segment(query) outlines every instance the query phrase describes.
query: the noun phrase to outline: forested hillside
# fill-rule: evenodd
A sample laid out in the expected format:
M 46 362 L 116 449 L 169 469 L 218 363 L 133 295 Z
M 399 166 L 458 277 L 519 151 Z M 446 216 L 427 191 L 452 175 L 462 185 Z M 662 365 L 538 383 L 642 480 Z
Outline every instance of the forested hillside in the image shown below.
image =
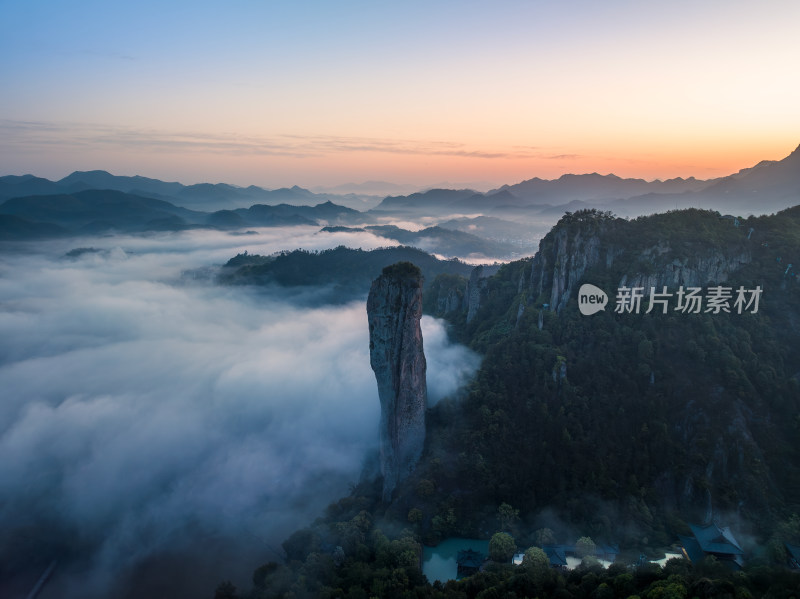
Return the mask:
M 800 349 L 800 281 L 792 265 L 800 265 L 800 206 L 769 217 L 738 219 L 696 209 L 627 220 L 593 210 L 566 215 L 542 241 L 536 257 L 507 264 L 491 277 L 444 275 L 427 284 L 425 309 L 450 321 L 452 336 L 484 355 L 478 375 L 461 397 L 444 400 L 430 409 L 425 454 L 413 474 L 398 487 L 390 504 L 380 503 L 373 484 L 366 480 L 309 528 L 286 541 L 287 565 L 266 565 L 255 573 L 255 596 L 272 597 L 290 591 L 298 596 L 362 597 L 473 596 L 646 597 L 790 597 L 799 580 L 781 571 L 786 557 L 784 542 L 800 543 Z M 623 556 L 654 555 L 688 532 L 688 524 L 713 518 L 733 527 L 745 540 L 749 568 L 738 576 L 713 564 L 672 563 L 666 570 L 647 568 L 628 571 L 623 564 L 605 572 L 587 564 L 569 575 L 534 568 L 495 564 L 482 574 L 443 586 L 426 584 L 417 567 L 421 543 L 432 544 L 452 535 L 486 538 L 502 528 L 513 534 L 518 550 L 542 544 L 543 532 L 567 542 L 579 535 L 619 545 Z M 610 296 L 606 309 L 587 317 L 578 311 L 578 289 L 584 282 L 596 285 Z M 638 310 L 616 307 L 616 295 L 623 288 L 646 287 Z M 697 311 L 682 309 L 679 291 L 699 286 L 704 302 Z M 715 308 L 714 288 L 731 289 L 728 302 Z M 740 287 L 748 300 L 760 288 L 759 303 L 734 303 Z M 670 297 L 650 306 L 650 286 Z
M 287 288 L 310 287 L 328 288 L 326 296 L 332 302 L 350 301 L 367 295 L 372 280 L 378 276 L 383 268 L 400 261 L 412 262 L 420 267 L 426 279 L 431 280 L 444 273 L 454 276 L 468 274 L 472 267 L 456 259 L 441 260 L 417 248 L 403 246 L 380 248 L 369 251 L 340 247 L 321 251 L 296 250 L 271 256 L 240 254 L 229 260 L 220 274 L 219 280 L 223 283 L 241 285 L 276 285 Z
M 761 534 L 799 508 L 800 494 L 800 356 L 796 341 L 800 332 L 800 284 L 789 264 L 800 264 L 800 208 L 773 216 L 739 221 L 740 227 L 712 212 L 684 211 L 627 221 L 594 212 L 567 215 L 542 242 L 536 258 L 508 264 L 496 275 L 481 281 L 480 305 L 469 323 L 463 309 L 447 314 L 458 338 L 486 355 L 466 399 L 436 406 L 430 458 L 418 473 L 431 478 L 444 497 L 457 487 L 459 498 L 455 512 L 466 529 L 479 527 L 481 507 L 508 501 L 531 518 L 546 507 L 597 536 L 625 544 L 669 544 L 687 518 L 702 519 L 713 513 L 747 523 Z M 675 294 L 681 286 L 762 288 L 758 311 L 725 311 L 692 313 L 676 310 L 676 297 L 664 315 L 660 305 L 649 313 L 645 296 L 639 314 L 613 311 L 617 286 L 650 283 Z M 578 283 L 593 282 L 610 293 L 609 306 L 593 316 L 583 316 L 577 309 Z M 436 476 L 432 459 L 447 463 Z M 677 269 L 684 278 L 671 285 Z M 437 308 L 429 295 L 428 308 Z M 565 269 L 567 282 L 558 278 Z

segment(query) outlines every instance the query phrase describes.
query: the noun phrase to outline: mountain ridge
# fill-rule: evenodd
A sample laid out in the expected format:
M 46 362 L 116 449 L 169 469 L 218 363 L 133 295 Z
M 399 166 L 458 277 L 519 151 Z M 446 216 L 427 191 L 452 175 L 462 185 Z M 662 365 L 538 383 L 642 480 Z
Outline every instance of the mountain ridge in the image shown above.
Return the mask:
M 87 189 L 70 193 L 16 197 L 0 203 L 0 215 L 15 216 L 14 220 L 6 219 L 4 228 L 0 230 L 0 238 L 20 240 L 27 236 L 36 239 L 47 236 L 48 231 L 54 236 L 73 235 L 106 231 L 141 232 L 151 230 L 178 230 L 207 227 L 222 229 L 232 229 L 253 226 L 287 226 L 302 225 L 319 226 L 318 220 L 335 223 L 359 220 L 361 212 L 326 201 L 313 206 L 298 206 L 286 204 L 271 205 L 255 204 L 246 209 L 206 212 L 188 209 L 165 200 L 112 190 Z M 19 225 L 19 232 L 9 229 L 14 222 Z
M 580 174 L 567 173 L 548 181 L 537 176 L 512 184 L 506 184 L 483 193 L 468 189 L 435 188 L 404 195 L 387 195 L 373 209 L 376 213 L 421 210 L 435 213 L 450 209 L 532 208 L 539 206 L 566 204 L 575 201 L 585 201 L 588 207 L 628 209 L 637 198 L 649 196 L 656 209 L 668 209 L 677 196 L 705 208 L 720 208 L 724 202 L 736 210 L 748 209 L 753 202 L 753 193 L 766 200 L 765 209 L 772 211 L 788 207 L 787 200 L 800 198 L 800 144 L 790 154 L 779 160 L 764 160 L 726 176 L 703 180 L 694 177 L 648 180 L 637 178 L 623 178 L 615 174 L 601 175 L 597 172 Z M 170 200 L 192 203 L 197 207 L 215 205 L 233 209 L 244 208 L 255 203 L 277 204 L 316 201 L 337 201 L 349 207 L 368 208 L 374 197 L 352 194 L 315 193 L 298 185 L 270 190 L 253 185 L 244 187 L 222 183 L 199 183 L 188 185 L 140 176 L 120 176 L 101 170 L 76 171 L 55 182 L 32 175 L 9 175 L 0 177 L 0 199 L 45 193 L 82 191 L 86 189 L 109 189 Z

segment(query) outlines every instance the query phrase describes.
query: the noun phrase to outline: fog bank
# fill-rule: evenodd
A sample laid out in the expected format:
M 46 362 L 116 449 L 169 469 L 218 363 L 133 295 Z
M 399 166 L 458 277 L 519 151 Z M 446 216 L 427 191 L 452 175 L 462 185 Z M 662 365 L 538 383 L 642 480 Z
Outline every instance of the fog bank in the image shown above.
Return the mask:
M 246 248 L 255 253 L 298 240 L 291 230 L 288 241 L 275 236 L 255 242 L 215 232 L 145 238 L 96 239 L 87 244 L 104 249 L 72 260 L 61 258 L 68 247 L 54 242 L 35 254 L 0 254 L 0 453 L 0 526 L 8 532 L 0 542 L 0 561 L 6 563 L 0 581 L 35 579 L 49 560 L 58 559 L 60 566 L 40 597 L 106 596 L 111 589 L 136 583 L 141 593 L 168 578 L 188 596 L 198 591 L 209 596 L 221 578 L 237 577 L 246 585 L 253 567 L 276 557 L 281 540 L 295 528 L 306 523 L 357 480 L 363 458 L 377 443 L 379 405 L 375 380 L 369 365 L 367 320 L 363 302 L 306 310 L 246 289 L 222 287 L 181 278 L 181 270 L 219 262 Z M 475 355 L 448 342 L 441 322 L 425 316 L 423 326 L 431 401 L 453 392 L 478 367 Z M 319 238 L 303 232 L 307 243 Z

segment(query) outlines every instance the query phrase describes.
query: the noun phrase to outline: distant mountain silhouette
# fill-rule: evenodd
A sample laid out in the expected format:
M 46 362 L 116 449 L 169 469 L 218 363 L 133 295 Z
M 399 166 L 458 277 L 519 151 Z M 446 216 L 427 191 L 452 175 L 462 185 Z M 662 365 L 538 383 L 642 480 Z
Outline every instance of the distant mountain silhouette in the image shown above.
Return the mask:
M 592 173 L 579 175 L 566 174 L 555 180 L 546 180 L 535 178 L 513 185 L 500 187 L 500 190 L 508 191 L 520 200 L 518 205 L 523 205 L 567 202 L 574 200 L 612 200 L 650 193 L 680 193 L 686 191 L 698 191 L 710 183 L 692 178 L 686 179 L 679 178 L 662 181 L 657 180 L 649 182 L 642 179 L 622 178 L 612 174 L 606 175 Z
M 463 231 L 489 240 L 507 242 L 522 246 L 525 249 L 535 249 L 539 236 L 534 236 L 533 227 L 529 224 L 487 216 L 480 216 L 476 217 L 462 217 L 439 222 L 439 226 L 447 229 Z M 549 230 L 550 225 L 537 228 L 542 237 Z
M 413 193 L 421 189 L 421 186 L 412 185 L 370 180 L 360 183 L 346 183 L 327 188 L 316 188 L 316 192 L 326 192 L 340 194 L 352 194 L 385 197 L 389 195 L 399 195 Z
M 451 206 L 470 211 L 480 210 L 484 210 L 488 207 L 491 209 L 501 208 L 507 206 L 514 206 L 519 205 L 520 199 L 508 190 L 504 189 L 496 192 L 490 192 L 486 194 L 476 193 L 464 199 L 455 202 Z
M 800 203 L 800 145 L 788 157 L 777 161 L 763 161 L 750 168 L 743 169 L 732 175 L 710 181 L 706 187 L 699 191 L 669 194 L 649 194 L 611 203 L 606 207 L 619 214 L 641 214 L 644 209 L 653 212 L 676 208 L 699 207 L 744 215 L 775 212 Z
M 0 214 L 13 214 L 31 222 L 51 223 L 73 230 L 75 226 L 97 230 L 104 228 L 128 230 L 177 229 L 189 226 L 210 226 L 228 228 L 239 226 L 277 226 L 291 224 L 359 224 L 389 215 L 418 217 L 487 214 L 536 225 L 567 212 L 587 208 L 609 210 L 621 216 L 634 216 L 678 208 L 696 207 L 740 214 L 769 213 L 797 204 L 800 199 L 800 151 L 799 147 L 783 160 L 766 160 L 728 176 L 704 181 L 692 177 L 650 181 L 597 174 L 566 174 L 554 180 L 534 178 L 483 193 L 468 189 L 432 189 L 403 196 L 387 196 L 372 210 L 360 212 L 350 206 L 364 207 L 364 196 L 340 196 L 314 193 L 298 186 L 268 190 L 256 186 L 240 187 L 222 183 L 186 185 L 138 176 L 117 176 L 102 170 L 77 171 L 56 182 L 30 175 L 0 177 L 0 202 L 5 201 Z M 128 194 L 130 198 L 116 196 L 116 204 L 102 203 L 99 198 L 112 198 L 111 192 Z M 51 200 L 30 200 L 35 196 L 49 196 Z M 27 198 L 23 204 L 10 202 L 16 198 Z M 144 199 L 163 204 L 147 204 Z
M 692 178 L 648 182 L 641 179 L 623 179 L 614 175 L 601 175 L 593 173 L 582 175 L 564 175 L 555 181 L 535 178 L 513 185 L 507 185 L 484 194 L 470 190 L 452 190 L 436 189 L 404 196 L 393 196 L 385 198 L 374 210 L 385 212 L 398 212 L 421 211 L 427 214 L 436 214 L 471 211 L 491 212 L 496 210 L 503 211 L 518 209 L 547 209 L 572 202 L 604 203 L 648 193 L 670 193 L 699 190 L 711 183 Z
M 523 253 L 519 246 L 506 242 L 489 240 L 461 230 L 444 228 L 440 226 L 429 227 L 418 231 L 412 231 L 392 225 L 373 225 L 360 228 L 352 228 L 337 226 L 323 228 L 321 232 L 355 232 L 359 231 L 370 232 L 375 235 L 396 241 L 403 245 L 415 247 L 438 254 L 448 256 L 474 256 L 487 259 L 496 258 L 505 258 Z
M 765 202 L 770 210 L 781 209 L 787 200 L 795 204 L 800 200 L 800 145 L 790 155 L 780 161 L 762 161 L 753 167 L 741 170 L 737 173 L 720 179 L 702 191 L 702 195 L 710 199 L 733 200 L 738 203 L 753 201 Z
M 67 230 L 60 226 L 48 223 L 33 222 L 18 216 L 7 214 L 0 214 L 0 240 L 5 241 L 10 241 L 33 240 L 65 236 L 69 234 Z
M 458 190 L 444 189 L 432 189 L 427 191 L 414 193 L 406 196 L 390 196 L 385 198 L 373 211 L 399 211 L 424 210 L 447 208 L 451 207 L 454 203 L 475 196 L 477 192 L 467 189 Z
M 535 178 L 513 185 L 507 185 L 484 194 L 468 190 L 435 190 L 403 196 L 388 197 L 376 207 L 376 211 L 399 212 L 420 210 L 430 214 L 440 214 L 446 211 L 452 212 L 477 211 L 489 212 L 521 209 L 546 210 L 572 202 L 582 202 L 595 205 L 649 193 L 663 194 L 699 190 L 709 185 L 709 181 L 700 181 L 694 178 L 647 182 L 641 179 L 623 179 L 615 175 L 602 175 L 593 173 L 581 175 L 564 175 L 555 181 Z
M 255 205 L 248 209 L 218 211 L 211 213 L 186 209 L 163 200 L 145 197 L 114 190 L 99 190 L 91 189 L 67 194 L 38 195 L 12 198 L 0 204 L 0 215 L 5 217 L 0 228 L 0 239 L 9 240 L 29 239 L 70 234 L 94 234 L 108 232 L 176 231 L 191 228 L 205 227 L 232 229 L 250 226 L 273 226 L 318 225 L 319 220 L 336 223 L 358 220 L 361 214 L 357 211 L 328 202 L 312 206 L 295 206 L 283 204 L 277 206 Z
M 434 189 L 423 193 L 387 197 L 373 210 L 377 213 L 436 215 L 476 212 L 499 214 L 506 218 L 517 216 L 529 218 L 535 215 L 550 216 L 585 208 L 599 208 L 630 216 L 677 208 L 697 207 L 746 213 L 776 211 L 793 205 L 800 201 L 800 147 L 785 158 L 777 161 L 764 161 L 726 177 L 700 181 L 694 177 L 650 181 L 595 173 L 583 174 L 566 174 L 552 181 L 536 177 L 513 185 L 506 185 L 483 194 L 469 190 Z
M 176 182 L 167 182 L 140 176 L 117 176 L 103 170 L 96 170 L 92 171 L 76 171 L 58 181 L 58 185 L 67 191 L 80 191 L 88 189 L 106 189 L 120 191 L 127 193 L 137 192 L 141 194 L 156 194 L 164 196 L 172 196 L 178 193 L 185 186 Z
M 36 177 L 32 175 L 24 175 L 22 176 L 6 176 L 0 177 L 0 199 L 9 199 L 15 197 L 19 197 L 33 195 L 42 195 L 62 193 L 64 190 L 60 185 L 47 179 Z
M 334 194 L 317 194 L 298 186 L 269 190 L 253 185 L 246 187 L 241 187 L 224 183 L 201 183 L 190 185 L 138 176 L 118 176 L 102 170 L 93 171 L 76 171 L 48 187 L 40 190 L 25 190 L 21 193 L 16 193 L 12 187 L 12 182 L 6 184 L 0 179 L 0 198 L 7 198 L 44 193 L 69 193 L 91 189 L 108 189 L 161 200 L 196 209 L 207 210 L 245 208 L 257 203 L 266 204 L 316 204 L 333 200 L 363 205 L 363 200 L 350 196 L 341 196 Z
M 305 189 L 295 186 L 291 188 L 282 188 L 270 191 L 256 186 L 251 186 L 243 188 L 221 183 L 217 184 L 202 183 L 183 187 L 175 196 L 176 200 L 180 203 L 197 206 L 204 205 L 229 205 L 233 208 L 241 208 L 257 203 L 264 203 L 268 204 L 281 203 L 297 204 L 318 202 L 321 197 Z
M 318 220 L 341 224 L 361 221 L 363 217 L 360 212 L 328 201 L 314 206 L 299 206 L 287 204 L 281 204 L 274 206 L 259 204 L 254 205 L 246 209 L 238 209 L 234 211 L 247 223 L 256 226 L 274 226 L 282 224 L 317 224 Z
M 133 231 L 152 230 L 151 222 L 158 228 L 163 228 L 165 222 L 171 222 L 174 228 L 184 228 L 189 225 L 202 223 L 207 218 L 205 214 L 186 209 L 161 200 L 146 198 L 112 190 L 86 190 L 70 194 L 32 196 L 9 199 L 0 206 L 0 214 L 14 215 L 33 222 L 48 223 L 74 231 L 87 231 L 96 232 L 102 230 Z

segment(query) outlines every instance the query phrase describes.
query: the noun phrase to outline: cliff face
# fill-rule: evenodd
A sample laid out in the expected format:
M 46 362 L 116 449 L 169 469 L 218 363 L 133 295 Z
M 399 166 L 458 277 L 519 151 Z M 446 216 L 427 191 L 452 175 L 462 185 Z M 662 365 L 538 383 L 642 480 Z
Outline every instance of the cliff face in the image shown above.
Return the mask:
M 460 310 L 465 303 L 466 286 L 463 277 L 448 274 L 437 276 L 433 283 L 427 286 L 424 296 L 425 301 L 428 302 L 425 307 L 429 312 L 438 316 L 442 316 Z
M 751 261 L 751 254 L 748 250 L 732 256 L 719 251 L 712 251 L 706 256 L 696 258 L 692 260 L 675 260 L 662 266 L 657 272 L 648 274 L 636 273 L 629 277 L 624 274 L 618 286 L 639 287 L 647 289 L 654 286 L 658 291 L 664 286 L 675 289 L 679 286 L 702 286 L 712 283 L 723 283 L 727 281 L 730 274 Z
M 681 286 L 704 286 L 709 284 L 726 282 L 731 273 L 752 261 L 752 251 L 746 244 L 723 248 L 707 246 L 700 249 L 686 248 L 684 241 L 668 239 L 670 232 L 654 231 L 653 236 L 639 240 L 634 244 L 625 239 L 624 225 L 609 218 L 585 217 L 581 220 L 576 214 L 576 221 L 560 223 L 543 239 L 531 265 L 530 283 L 534 296 L 542 295 L 550 310 L 560 312 L 575 295 L 579 283 L 589 270 L 599 268 L 621 272 L 617 287 L 670 288 Z M 699 231 L 698 236 L 706 232 Z
M 422 311 L 422 279 L 419 269 L 410 263 L 399 263 L 383 269 L 383 274 L 373 282 L 368 296 L 367 307 L 370 335 L 370 362 L 376 377 L 381 408 L 380 435 L 381 470 L 384 477 L 383 492 L 384 501 L 390 500 L 395 487 L 414 467 L 422 452 L 425 436 L 425 413 L 427 405 L 426 366 L 420 322 Z
M 572 291 L 587 269 L 597 264 L 600 260 L 600 237 L 598 231 L 590 231 L 588 234 L 582 230 L 572 233 L 566 227 L 554 231 L 551 242 L 547 247 L 543 247 L 544 241 L 533 260 L 531 278 L 536 295 L 550 288 L 549 306 L 551 310 L 560 311 L 564 306 Z M 613 253 L 610 253 L 611 258 L 613 262 Z
M 483 276 L 483 266 L 479 265 L 472 270 L 467 286 L 465 296 L 465 302 L 467 310 L 466 322 L 471 322 L 475 316 L 480 306 L 481 290 L 487 285 Z

